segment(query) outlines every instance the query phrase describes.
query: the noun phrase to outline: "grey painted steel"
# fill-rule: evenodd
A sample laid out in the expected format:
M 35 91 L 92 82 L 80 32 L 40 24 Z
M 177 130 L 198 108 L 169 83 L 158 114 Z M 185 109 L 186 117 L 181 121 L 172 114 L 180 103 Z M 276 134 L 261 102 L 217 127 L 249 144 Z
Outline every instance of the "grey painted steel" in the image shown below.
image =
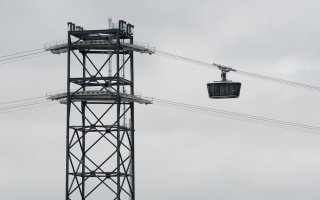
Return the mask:
M 67 53 L 68 57 L 67 64 L 67 91 L 49 96 L 48 99 L 57 100 L 67 104 L 66 143 L 66 200 L 103 198 L 104 199 L 135 199 L 134 162 L 134 103 L 151 104 L 151 100 L 134 95 L 134 82 L 133 51 L 142 51 L 133 46 L 133 26 L 121 20 L 118 28 L 102 30 L 86 30 L 69 22 Z M 105 69 L 110 59 L 116 57 L 115 73 L 111 78 Z M 120 76 L 124 69 L 130 73 L 129 79 Z M 110 38 L 117 42 L 105 45 Z M 98 59 L 104 59 L 102 66 L 97 64 Z M 119 60 L 120 55 L 124 56 L 126 62 Z M 82 76 L 76 75 L 76 71 L 81 71 Z M 126 123 L 125 119 L 126 115 L 130 116 Z M 77 89 L 71 92 L 71 87 Z M 77 43 L 72 42 L 76 37 Z M 92 56 L 101 56 L 99 58 Z

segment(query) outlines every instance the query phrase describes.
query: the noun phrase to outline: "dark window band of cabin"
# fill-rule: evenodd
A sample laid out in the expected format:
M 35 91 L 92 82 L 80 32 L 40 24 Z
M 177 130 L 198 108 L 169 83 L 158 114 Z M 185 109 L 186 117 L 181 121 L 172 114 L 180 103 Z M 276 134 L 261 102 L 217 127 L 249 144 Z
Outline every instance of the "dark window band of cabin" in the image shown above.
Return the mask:
M 241 85 L 241 83 L 237 82 L 216 82 L 212 83 L 209 83 L 207 84 L 209 97 L 212 98 L 235 98 L 239 97 Z

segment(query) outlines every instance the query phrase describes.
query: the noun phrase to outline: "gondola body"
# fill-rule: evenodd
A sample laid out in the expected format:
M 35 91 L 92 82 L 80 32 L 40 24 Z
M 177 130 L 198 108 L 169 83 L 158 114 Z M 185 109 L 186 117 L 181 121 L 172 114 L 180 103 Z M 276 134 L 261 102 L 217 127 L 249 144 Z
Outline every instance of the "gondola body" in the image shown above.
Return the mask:
M 207 84 L 207 86 L 209 98 L 216 99 L 234 98 L 238 98 L 240 94 L 241 84 L 240 82 L 235 82 L 229 81 L 225 80 L 227 81 L 217 81 L 210 83 Z

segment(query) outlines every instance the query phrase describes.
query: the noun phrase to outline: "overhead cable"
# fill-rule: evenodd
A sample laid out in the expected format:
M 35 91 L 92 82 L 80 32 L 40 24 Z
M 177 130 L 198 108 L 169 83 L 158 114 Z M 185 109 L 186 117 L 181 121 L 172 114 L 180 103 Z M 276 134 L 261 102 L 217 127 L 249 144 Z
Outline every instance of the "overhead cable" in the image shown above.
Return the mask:
M 163 106 L 165 107 L 203 114 L 211 116 L 221 117 L 236 120 L 242 121 L 271 126 L 271 127 L 275 127 L 303 132 L 311 133 L 320 135 L 320 126 L 315 126 L 281 120 L 271 118 L 261 117 L 253 115 L 239 113 L 199 106 L 183 103 L 172 101 L 155 98 L 152 98 L 155 105 Z M 13 101 L 9 101 L 0 103 L 0 110 L 0 114 L 8 113 L 8 112 L 28 109 L 35 108 L 42 105 L 52 104 L 52 102 L 45 100 L 38 100 L 46 96 L 39 96 L 37 97 L 27 98 Z M 2 105 L 7 105 L 5 106 L 1 106 Z
M 46 101 L 38 101 L 21 104 L 13 105 L 12 106 L 0 107 L 0 111 L 4 110 L 8 110 L 16 108 L 24 107 L 28 106 L 37 105 L 41 104 L 48 103 L 47 99 Z
M 0 102 L 0 106 L 6 104 L 10 104 L 19 102 L 23 102 L 37 99 L 43 99 L 47 96 L 37 96 L 39 97 L 35 97 L 23 99 L 15 100 L 3 102 Z
M 162 51 L 156 50 L 155 49 L 155 53 L 160 56 L 163 56 L 181 61 L 203 66 L 217 69 L 221 70 L 222 69 L 226 69 L 233 72 L 251 77 L 269 81 L 277 82 L 277 83 L 286 85 L 303 89 L 312 90 L 310 91 L 320 92 L 320 87 L 302 83 L 291 81 L 286 80 L 272 77 L 244 71 L 228 66 L 222 65 L 215 63 L 209 63 L 189 58 Z
M 15 112 L 17 111 L 30 109 L 44 106 L 45 105 L 51 104 L 53 103 L 45 99 L 45 96 L 38 96 L 40 97 L 35 97 L 17 100 L 9 101 L 0 103 L 0 113 L 1 115 L 7 113 Z
M 155 54 L 158 55 L 163 56 L 182 61 L 198 65 L 200 65 L 204 66 L 221 70 L 223 69 L 228 71 L 232 71 L 239 74 L 263 80 L 271 81 L 275 82 L 289 86 L 305 89 L 317 92 L 320 92 L 320 87 L 308 84 L 301 83 L 273 77 L 239 70 L 233 67 L 220 64 L 216 63 L 209 63 L 202 61 L 197 60 L 186 57 L 181 56 L 163 51 L 157 50 L 155 50 Z M 1 65 L 22 60 L 33 58 L 28 56 L 39 54 L 43 54 L 40 56 L 49 54 L 51 53 L 44 54 L 41 53 L 45 53 L 44 48 L 37 48 L 39 49 L 35 49 L 27 51 L 21 52 L 5 55 L 0 57 L 5 59 L 0 60 L 0 65 Z M 6 57 L 15 56 L 13 55 L 18 55 L 18 56 L 13 57 L 9 58 L 5 58 Z M 27 56 L 29 57 L 22 59 L 17 59 L 22 57 L 26 57 Z M 42 50 L 44 51 L 34 52 L 35 51 L 39 51 L 37 50 Z M 4 61 L 10 61 L 8 62 L 2 62 Z M 23 53 L 29 53 L 30 54 L 25 54 Z M 39 56 L 34 56 L 34 57 L 38 57 Z M 23 54 L 25 55 L 19 55 Z
M 0 112 L 0 116 L 1 115 L 9 113 L 16 112 L 20 111 L 33 109 L 41 107 L 45 107 L 49 106 L 54 105 L 57 103 L 55 102 L 47 102 L 46 104 L 36 105 L 30 106 L 23 108 L 15 109 L 7 110 L 9 111 Z
M 281 128 L 311 133 L 318 134 L 320 135 L 320 127 L 318 126 L 305 125 L 305 124 L 290 122 L 282 120 L 278 120 L 270 118 L 262 117 L 251 115 L 233 112 L 222 110 L 204 107 L 187 104 L 159 99 L 154 98 L 153 101 L 155 105 L 158 105 L 176 109 L 194 112 L 207 115 L 214 116 L 222 117 L 226 118 L 249 122 L 257 124 L 267 125 L 269 126 Z
M 16 56 L 8 58 L 2 59 L 1 58 L 0 62 L 12 60 L 28 56 L 39 54 L 45 53 L 47 51 L 36 51 L 38 52 L 34 52 L 26 54 Z
M 21 52 L 14 53 L 1 56 L 0 57 L 1 58 L 9 57 L 21 54 L 23 54 L 36 51 L 43 50 L 45 49 L 43 48 L 37 48 L 39 49 L 34 49 Z
M 39 54 L 35 56 L 23 57 L 25 58 L 18 59 L 14 59 L 6 62 L 2 62 L 2 64 L 0 61 L 0 65 L 2 65 L 15 62 L 21 61 L 25 60 L 39 57 L 51 54 L 49 53 L 45 53 L 43 54 Z

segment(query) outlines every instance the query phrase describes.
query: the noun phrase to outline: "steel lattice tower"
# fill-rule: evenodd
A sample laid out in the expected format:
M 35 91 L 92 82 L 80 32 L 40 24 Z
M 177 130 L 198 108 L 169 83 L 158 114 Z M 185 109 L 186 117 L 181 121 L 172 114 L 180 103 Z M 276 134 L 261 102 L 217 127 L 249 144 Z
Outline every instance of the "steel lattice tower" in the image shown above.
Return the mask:
M 134 102 L 149 104 L 150 100 L 134 95 L 134 51 L 145 53 L 153 53 L 149 48 L 133 44 L 133 26 L 120 19 L 118 27 L 101 30 L 86 30 L 72 23 L 68 23 L 68 44 L 56 44 L 45 49 L 56 53 L 67 52 L 68 61 L 67 68 L 67 91 L 51 95 L 49 98 L 67 104 L 66 163 L 66 200 L 87 199 L 135 199 L 135 180 L 134 137 L 135 133 L 134 122 Z M 110 62 L 114 63 L 113 74 L 110 74 Z

